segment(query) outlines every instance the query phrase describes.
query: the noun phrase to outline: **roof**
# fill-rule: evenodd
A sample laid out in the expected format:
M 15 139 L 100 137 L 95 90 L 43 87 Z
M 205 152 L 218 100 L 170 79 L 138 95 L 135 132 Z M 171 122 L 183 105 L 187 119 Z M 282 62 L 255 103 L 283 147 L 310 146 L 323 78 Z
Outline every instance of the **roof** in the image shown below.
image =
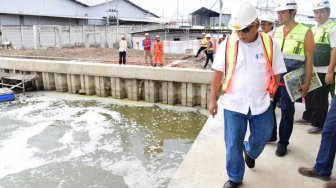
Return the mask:
M 88 7 L 88 5 L 84 3 L 77 0 L 69 0 L 72 1 L 81 5 L 84 6 Z
M 14 15 L 21 15 L 34 16 L 49 17 L 66 18 L 80 19 L 97 20 L 102 20 L 105 18 L 101 17 L 96 17 L 84 16 L 68 15 L 54 15 L 42 14 L 44 15 L 40 14 L 36 14 L 22 13 L 18 14 L 20 13 L 5 13 L 3 14 Z
M 92 2 L 91 0 L 70 0 L 81 4 L 85 4 L 84 5 L 89 7 L 92 6 L 96 6 L 106 3 L 106 0 L 98 0 L 93 3 Z M 122 0 L 132 5 L 133 6 L 138 8 L 143 11 L 147 13 L 149 13 L 158 18 L 160 17 L 158 16 L 152 12 L 143 8 L 138 5 L 134 3 L 129 0 Z M 108 2 L 112 1 L 113 0 L 108 0 Z
M 219 16 L 219 13 L 204 7 L 203 7 L 189 14 L 191 15 L 202 14 L 200 15 L 207 14 L 214 14 L 218 16 Z

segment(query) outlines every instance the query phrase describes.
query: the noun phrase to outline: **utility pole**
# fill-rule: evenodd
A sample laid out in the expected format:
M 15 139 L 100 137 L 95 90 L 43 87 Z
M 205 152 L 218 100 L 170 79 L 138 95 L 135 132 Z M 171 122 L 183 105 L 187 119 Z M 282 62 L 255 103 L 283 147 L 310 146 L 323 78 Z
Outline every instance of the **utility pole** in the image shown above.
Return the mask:
M 106 0 L 105 4 L 106 2 L 106 24 L 108 27 L 109 23 L 109 19 L 108 10 L 109 12 L 108 5 L 108 0 Z
M 119 14 L 118 11 L 119 13 L 118 6 L 118 0 L 116 0 L 116 12 L 117 22 L 117 26 L 119 26 Z
M 223 4 L 222 0 L 219 0 L 220 5 L 220 9 L 219 20 L 219 27 L 221 30 L 222 18 L 222 12 Z
M 177 15 L 176 24 L 178 24 L 179 16 L 179 1 L 177 0 Z

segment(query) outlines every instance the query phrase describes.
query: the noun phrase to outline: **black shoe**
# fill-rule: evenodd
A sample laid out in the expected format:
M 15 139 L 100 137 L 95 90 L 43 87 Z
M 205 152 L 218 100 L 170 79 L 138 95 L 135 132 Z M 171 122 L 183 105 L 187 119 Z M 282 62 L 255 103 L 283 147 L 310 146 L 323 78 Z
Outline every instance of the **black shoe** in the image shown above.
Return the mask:
M 224 184 L 223 188 L 236 188 L 242 184 L 241 182 L 239 183 L 234 182 L 230 180 L 229 180 Z
M 282 157 L 286 155 L 287 153 L 287 148 L 288 147 L 284 146 L 278 144 L 275 154 L 279 157 Z
M 246 165 L 250 168 L 254 168 L 255 166 L 255 159 L 253 159 L 250 157 L 249 156 L 247 153 L 245 146 L 247 142 L 245 140 L 244 144 L 243 151 Z
M 308 128 L 308 133 L 311 134 L 320 134 L 322 132 L 322 128 L 318 127 L 313 127 L 309 129 Z

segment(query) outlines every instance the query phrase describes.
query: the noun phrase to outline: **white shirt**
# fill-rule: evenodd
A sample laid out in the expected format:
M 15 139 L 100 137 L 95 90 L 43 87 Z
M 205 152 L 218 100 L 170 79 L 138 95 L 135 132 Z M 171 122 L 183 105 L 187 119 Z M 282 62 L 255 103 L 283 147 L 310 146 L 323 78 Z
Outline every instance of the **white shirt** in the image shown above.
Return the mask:
M 126 52 L 127 46 L 127 41 L 125 40 L 120 40 L 119 45 L 119 52 Z
M 336 26 L 333 26 L 330 31 L 329 34 L 329 40 L 330 46 L 331 48 L 335 48 L 336 46 Z M 328 67 L 329 66 L 323 66 L 321 67 L 315 67 L 315 71 L 321 73 L 327 73 Z M 320 27 L 328 27 L 329 23 L 330 25 L 331 20 L 329 18 L 327 21 L 319 26 L 317 24 L 313 27 L 319 28 Z M 336 70 L 335 71 L 336 73 Z
M 251 43 L 244 43 L 239 40 L 237 61 L 235 70 L 231 79 L 229 92 L 225 93 L 223 97 L 223 103 L 224 109 L 245 114 L 247 115 L 250 108 L 252 115 L 257 115 L 266 111 L 270 104 L 270 97 L 268 92 L 266 91 L 268 86 L 270 76 L 267 71 L 266 62 L 263 51 L 262 42 L 260 37 L 258 34 L 258 39 Z M 275 42 L 273 42 L 273 63 L 272 67 L 275 75 L 286 72 L 286 68 L 279 45 Z M 226 39 L 220 45 L 212 67 L 214 69 L 223 72 L 225 75 L 225 59 Z

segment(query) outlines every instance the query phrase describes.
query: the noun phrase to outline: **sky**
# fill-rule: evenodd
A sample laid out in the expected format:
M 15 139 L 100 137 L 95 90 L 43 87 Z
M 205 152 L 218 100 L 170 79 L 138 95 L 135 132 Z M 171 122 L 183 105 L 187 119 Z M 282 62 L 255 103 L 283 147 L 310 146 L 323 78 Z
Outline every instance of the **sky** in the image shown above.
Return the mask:
M 179 6 L 179 16 L 186 16 L 200 8 L 205 7 L 209 8 L 213 6 L 219 11 L 219 3 L 215 3 L 220 0 L 129 0 L 132 2 L 143 8 L 148 10 L 161 17 L 163 14 L 165 18 L 172 19 L 176 18 L 176 11 Z M 307 13 L 312 13 L 312 4 L 313 0 L 296 0 L 298 4 L 299 8 L 298 12 Z M 244 0 L 223 0 L 223 12 L 230 13 L 230 10 L 233 10 L 237 3 Z M 88 4 L 103 3 L 106 1 L 104 0 L 78 0 Z M 333 17 L 336 17 L 336 0 L 330 0 L 332 8 L 331 8 Z M 258 0 L 253 0 L 249 0 L 254 4 L 256 4 Z M 266 0 L 259 0 L 260 1 L 266 2 Z M 273 0 L 269 0 L 270 3 Z M 179 4 L 177 7 L 177 1 Z

